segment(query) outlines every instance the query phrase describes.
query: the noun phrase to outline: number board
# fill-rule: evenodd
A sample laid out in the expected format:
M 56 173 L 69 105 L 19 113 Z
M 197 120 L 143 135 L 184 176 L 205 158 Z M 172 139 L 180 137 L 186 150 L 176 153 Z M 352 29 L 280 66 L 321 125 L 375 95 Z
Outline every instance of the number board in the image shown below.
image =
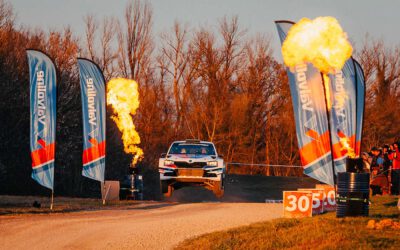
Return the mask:
M 313 215 L 322 214 L 324 211 L 324 189 L 299 188 L 298 191 L 308 191 L 312 192 L 313 196 L 312 201 L 313 199 L 312 207 L 312 211 Z
M 332 186 L 325 184 L 316 184 L 316 189 L 323 189 L 324 191 L 324 212 L 333 211 L 337 210 L 336 209 L 336 201 L 335 188 Z
M 178 176 L 198 176 L 202 177 L 203 175 L 203 169 L 178 169 Z
M 308 191 L 284 191 L 283 194 L 283 199 L 284 217 L 289 218 L 297 218 L 312 217 L 312 196 L 313 196 L 312 192 Z

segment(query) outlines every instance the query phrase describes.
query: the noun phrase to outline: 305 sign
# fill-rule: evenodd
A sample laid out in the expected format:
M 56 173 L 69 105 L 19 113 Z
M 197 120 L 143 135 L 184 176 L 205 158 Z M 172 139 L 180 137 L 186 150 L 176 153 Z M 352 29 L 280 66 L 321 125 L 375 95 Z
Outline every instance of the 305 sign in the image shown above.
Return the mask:
M 312 215 L 313 194 L 309 191 L 284 191 L 283 194 L 284 217 L 289 218 L 296 218 L 311 217 Z

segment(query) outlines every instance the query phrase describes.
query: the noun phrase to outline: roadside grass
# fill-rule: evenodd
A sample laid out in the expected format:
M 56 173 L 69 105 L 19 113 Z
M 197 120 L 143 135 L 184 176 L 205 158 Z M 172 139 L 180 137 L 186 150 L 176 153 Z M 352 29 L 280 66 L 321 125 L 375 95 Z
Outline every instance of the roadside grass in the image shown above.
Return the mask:
M 390 196 L 381 196 L 379 197 L 373 197 L 370 206 L 370 216 L 366 218 L 360 217 L 336 218 L 335 212 L 332 212 L 310 218 L 300 219 L 289 219 L 281 218 L 268 222 L 258 223 L 225 231 L 206 234 L 201 236 L 186 240 L 178 245 L 175 249 L 284 249 L 400 249 L 400 229 L 385 229 L 379 230 L 366 228 L 369 220 L 380 220 L 389 218 L 395 221 L 399 221 L 400 217 L 400 212 L 397 207 L 397 203 L 398 197 Z
M 26 196 L 12 196 L 2 195 L 0 198 L 0 215 L 15 214 L 25 214 L 58 213 L 70 212 L 88 210 L 96 210 L 105 209 L 113 207 L 123 207 L 142 204 L 143 202 L 134 201 L 130 200 L 112 201 L 108 201 L 106 205 L 102 205 L 102 200 L 100 199 L 77 198 L 61 197 L 54 197 L 54 203 L 53 210 L 50 210 L 50 197 Z M 33 204 L 36 200 L 42 206 L 39 208 L 33 207 Z

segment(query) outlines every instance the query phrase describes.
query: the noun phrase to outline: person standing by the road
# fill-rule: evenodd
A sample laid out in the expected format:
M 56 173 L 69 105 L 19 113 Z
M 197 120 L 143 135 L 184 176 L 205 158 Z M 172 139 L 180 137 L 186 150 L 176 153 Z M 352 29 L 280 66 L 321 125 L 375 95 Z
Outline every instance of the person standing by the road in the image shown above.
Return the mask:
M 371 164 L 371 178 L 370 187 L 372 191 L 372 195 L 388 193 L 389 189 L 387 175 L 386 177 L 383 173 L 383 166 L 384 160 L 382 156 L 382 150 L 381 148 L 373 147 L 371 150 L 372 159 Z
M 376 172 L 376 174 L 381 173 L 383 170 L 383 166 L 384 160 L 382 156 L 382 149 L 376 147 L 372 147 L 371 152 L 372 159 L 371 164 L 371 170 L 377 171 Z

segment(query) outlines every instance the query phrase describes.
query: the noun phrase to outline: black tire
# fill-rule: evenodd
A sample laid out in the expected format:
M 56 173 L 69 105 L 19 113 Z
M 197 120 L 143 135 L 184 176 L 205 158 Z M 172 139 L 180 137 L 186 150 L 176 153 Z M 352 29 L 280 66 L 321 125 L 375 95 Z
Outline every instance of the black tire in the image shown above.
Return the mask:
M 218 198 L 222 198 L 224 194 L 223 182 L 221 181 L 215 181 L 214 184 L 213 191 L 214 195 Z
M 160 181 L 161 193 L 162 193 L 164 197 L 171 197 L 173 191 L 173 187 L 166 181 Z
M 168 183 L 165 181 L 160 181 L 160 187 L 161 193 L 166 193 L 168 190 Z

